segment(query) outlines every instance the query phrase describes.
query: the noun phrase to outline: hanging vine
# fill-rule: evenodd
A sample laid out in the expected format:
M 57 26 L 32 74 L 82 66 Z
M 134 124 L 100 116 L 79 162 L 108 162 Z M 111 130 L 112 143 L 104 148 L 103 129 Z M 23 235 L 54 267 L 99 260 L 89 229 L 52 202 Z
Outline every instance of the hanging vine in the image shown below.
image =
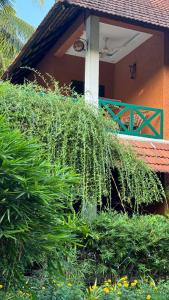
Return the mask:
M 62 97 L 63 91 L 61 91 L 57 83 L 54 83 L 55 87 L 53 91 L 48 89 L 43 89 L 35 84 L 31 83 L 20 86 L 15 86 L 8 83 L 0 84 L 0 114 L 4 114 L 11 127 L 20 129 L 27 137 L 32 136 L 36 136 L 42 143 L 46 150 L 46 154 L 51 161 L 59 160 L 62 165 L 66 165 L 74 167 L 75 171 L 80 174 L 81 181 L 79 187 L 78 194 L 83 203 L 90 202 L 101 203 L 103 195 L 110 199 L 111 195 L 112 169 L 117 169 L 119 178 L 120 186 L 119 192 L 121 201 L 132 206 L 132 200 L 134 197 L 136 209 L 143 203 L 148 204 L 154 201 L 160 201 L 164 198 L 164 194 L 162 186 L 157 176 L 143 161 L 139 160 L 133 150 L 126 146 L 121 144 L 116 135 L 113 122 L 104 118 L 102 109 L 98 111 L 86 104 L 83 99 L 76 95 Z M 111 128 L 111 134 L 109 130 L 105 128 Z

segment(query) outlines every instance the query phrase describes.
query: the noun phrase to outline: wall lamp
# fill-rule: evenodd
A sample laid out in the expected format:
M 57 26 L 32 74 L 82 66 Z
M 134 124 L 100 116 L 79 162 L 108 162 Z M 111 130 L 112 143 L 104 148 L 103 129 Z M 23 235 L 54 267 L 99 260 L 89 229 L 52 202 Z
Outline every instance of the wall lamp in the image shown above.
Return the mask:
M 88 50 L 87 49 L 87 41 L 81 38 L 79 39 L 78 39 L 74 42 L 73 47 L 73 48 L 76 52 L 80 52 Z
M 132 63 L 134 64 L 129 65 L 130 75 L 130 79 L 136 79 L 137 68 L 137 64 L 136 63 Z

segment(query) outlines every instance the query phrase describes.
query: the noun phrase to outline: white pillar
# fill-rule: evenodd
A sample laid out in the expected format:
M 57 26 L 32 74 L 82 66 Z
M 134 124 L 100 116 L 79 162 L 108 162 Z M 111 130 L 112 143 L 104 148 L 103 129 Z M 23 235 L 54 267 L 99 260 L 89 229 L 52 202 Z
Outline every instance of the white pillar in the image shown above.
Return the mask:
M 99 89 L 99 17 L 90 15 L 87 19 L 86 22 L 86 37 L 88 45 L 85 58 L 85 98 L 86 102 L 91 104 L 95 106 L 98 106 Z

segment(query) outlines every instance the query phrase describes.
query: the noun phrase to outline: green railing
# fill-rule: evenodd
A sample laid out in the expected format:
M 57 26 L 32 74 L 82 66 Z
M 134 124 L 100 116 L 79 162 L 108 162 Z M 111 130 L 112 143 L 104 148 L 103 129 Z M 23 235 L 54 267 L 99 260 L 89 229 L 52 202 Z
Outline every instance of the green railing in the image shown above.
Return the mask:
M 118 127 L 118 133 L 127 135 L 138 136 L 157 139 L 163 139 L 163 111 L 164 110 L 150 107 L 131 104 L 121 102 L 117 100 L 112 100 L 99 98 L 99 104 L 105 111 L 106 117 L 111 117 L 116 123 Z

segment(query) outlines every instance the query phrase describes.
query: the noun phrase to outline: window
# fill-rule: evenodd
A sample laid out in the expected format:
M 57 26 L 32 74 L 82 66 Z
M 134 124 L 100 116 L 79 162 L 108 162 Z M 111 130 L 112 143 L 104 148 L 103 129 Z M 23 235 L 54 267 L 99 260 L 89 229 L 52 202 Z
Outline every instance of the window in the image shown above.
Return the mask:
M 81 95 L 84 95 L 84 83 L 83 81 L 73 80 L 71 82 L 71 86 L 73 90 L 77 93 Z M 105 86 L 101 85 L 99 85 L 99 97 L 105 97 Z

